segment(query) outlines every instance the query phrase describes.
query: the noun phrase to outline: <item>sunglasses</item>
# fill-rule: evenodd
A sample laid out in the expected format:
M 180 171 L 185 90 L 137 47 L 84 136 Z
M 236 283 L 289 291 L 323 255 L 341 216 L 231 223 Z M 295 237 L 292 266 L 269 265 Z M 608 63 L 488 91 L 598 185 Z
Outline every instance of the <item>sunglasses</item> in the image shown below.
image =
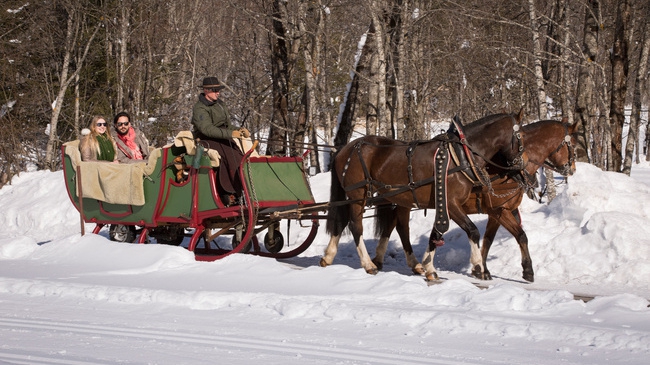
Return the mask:
M 103 122 L 99 122 L 101 123 L 96 123 L 96 126 L 99 127 L 103 127 L 107 125 L 107 123 Z
M 127 126 L 131 123 L 129 122 L 119 122 L 115 124 L 119 127 L 123 126 Z

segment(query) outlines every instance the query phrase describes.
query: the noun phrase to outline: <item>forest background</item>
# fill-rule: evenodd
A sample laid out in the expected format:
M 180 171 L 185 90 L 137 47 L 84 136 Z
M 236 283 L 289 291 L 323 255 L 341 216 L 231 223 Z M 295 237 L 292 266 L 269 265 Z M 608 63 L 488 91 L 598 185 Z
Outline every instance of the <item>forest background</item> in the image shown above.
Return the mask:
M 203 76 L 217 76 L 228 87 L 221 93 L 236 124 L 247 128 L 263 141 L 267 154 L 296 154 L 348 143 L 353 131 L 363 125 L 367 134 L 382 135 L 404 140 L 427 139 L 438 133 L 433 122 L 448 122 L 456 114 L 466 123 L 492 113 L 524 111 L 526 121 L 563 118 L 580 126 L 577 160 L 629 175 L 631 164 L 645 154 L 650 142 L 637 136 L 647 134 L 648 56 L 650 49 L 650 0 L 624 0 L 211 0 L 165 1 L 159 0 L 4 0 L 0 16 L 0 187 L 10 181 L 12 176 L 34 166 L 40 169 L 60 169 L 60 143 L 75 139 L 94 115 L 100 114 L 112 121 L 112 116 L 123 109 L 134 116 L 134 125 L 144 131 L 153 146 L 164 146 L 178 131 L 190 129 L 191 112 Z M 310 154 L 310 164 L 318 171 L 327 171 L 315 152 Z

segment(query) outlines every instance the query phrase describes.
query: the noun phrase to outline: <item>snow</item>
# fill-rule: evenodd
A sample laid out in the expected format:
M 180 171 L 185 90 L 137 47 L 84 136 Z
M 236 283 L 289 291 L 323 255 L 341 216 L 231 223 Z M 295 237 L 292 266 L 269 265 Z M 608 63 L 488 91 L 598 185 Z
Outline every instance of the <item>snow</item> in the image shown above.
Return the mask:
M 521 210 L 535 270 L 535 283 L 524 283 L 517 242 L 503 228 L 498 232 L 487 263 L 495 280 L 481 283 L 489 288 L 479 290 L 469 272 L 469 248 L 465 234 L 454 224 L 445 235 L 446 244 L 437 251 L 435 265 L 444 281 L 432 286 L 409 272 L 396 233 L 392 237 L 383 271 L 373 277 L 361 269 L 351 235 L 344 236 L 334 265 L 323 269 L 317 265 L 328 240 L 323 223 L 315 241 L 304 254 L 282 262 L 267 258 L 237 254 L 215 262 L 197 262 L 187 249 L 155 244 L 140 245 L 109 242 L 106 230 L 81 237 L 79 216 L 65 190 L 62 172 L 35 171 L 21 174 L 0 190 L 0 363 L 17 364 L 520 364 L 646 364 L 650 351 L 650 165 L 644 162 L 633 167 L 632 176 L 602 171 L 588 164 L 578 164 L 576 174 L 558 188 L 558 197 L 547 206 L 525 198 Z M 411 235 L 417 255 L 421 257 L 429 234 L 431 217 L 420 211 L 412 212 Z M 329 173 L 322 173 L 309 179 L 317 201 L 328 200 Z M 289 243 L 300 243 L 309 230 L 292 221 Z M 472 215 L 473 219 L 483 232 L 487 216 Z M 592 295 L 597 298 L 586 302 L 575 298 L 573 294 Z M 372 255 L 376 241 L 367 234 L 367 244 Z M 372 232 L 372 219 L 365 219 L 366 230 Z

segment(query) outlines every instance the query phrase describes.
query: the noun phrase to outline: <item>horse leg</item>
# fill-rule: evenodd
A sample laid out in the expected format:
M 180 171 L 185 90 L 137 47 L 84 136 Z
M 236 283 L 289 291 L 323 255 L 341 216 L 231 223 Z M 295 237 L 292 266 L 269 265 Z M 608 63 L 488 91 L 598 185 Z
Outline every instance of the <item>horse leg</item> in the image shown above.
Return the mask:
M 413 249 L 410 240 L 410 229 L 409 225 L 410 217 L 410 208 L 397 206 L 395 213 L 397 224 L 397 231 L 400 237 L 407 262 L 413 273 L 417 275 L 424 275 L 425 271 L 423 267 L 419 262 L 413 252 Z
M 319 263 L 322 268 L 332 264 L 338 250 L 338 245 L 343 232 L 350 222 L 350 207 L 339 204 L 335 204 L 327 211 L 326 232 L 331 235 L 329 243 L 325 250 L 324 254 Z M 340 181 L 338 174 L 335 169 L 335 165 L 336 159 L 332 165 L 330 191 L 330 202 L 338 202 L 346 200 L 346 193 Z
M 384 258 L 387 250 L 390 236 L 397 223 L 397 219 L 395 213 L 395 207 L 391 205 L 380 205 L 376 207 L 375 222 L 375 233 L 379 238 L 375 256 L 372 261 L 380 271 L 383 269 Z
M 354 242 L 357 248 L 357 252 L 361 261 L 361 266 L 365 269 L 368 274 L 377 274 L 377 268 L 370 258 L 370 256 L 363 240 L 363 227 L 362 216 L 357 216 L 354 212 L 351 216 L 350 229 L 354 238 Z M 331 265 L 338 251 L 339 243 L 342 231 L 337 233 L 332 233 L 330 240 L 325 249 L 325 252 L 320 260 L 319 264 L 322 268 Z
M 427 247 L 422 260 L 422 265 L 424 268 L 424 274 L 427 281 L 435 281 L 439 279 L 438 275 L 433 264 L 434 260 L 435 250 L 438 245 L 444 242 L 443 238 L 443 234 L 439 232 L 435 229 L 432 229 Z
M 350 215 L 350 221 L 349 228 L 354 238 L 361 265 L 367 273 L 375 275 L 378 271 L 376 266 L 372 261 L 368 253 L 363 237 L 363 218 L 364 206 L 362 205 L 355 204 L 351 206 Z
M 496 218 L 489 214 L 485 233 L 483 239 L 481 250 L 482 259 L 483 265 L 483 272 L 485 280 L 492 280 L 491 274 L 488 269 L 486 263 L 488 255 L 490 249 L 497 231 L 500 226 L 500 224 Z
M 424 269 L 415 256 L 411 245 L 410 238 L 409 222 L 410 216 L 410 208 L 398 206 L 383 205 L 376 208 L 375 223 L 375 228 L 376 234 L 380 236 L 375 256 L 372 260 L 379 270 L 382 270 L 385 255 L 392 231 L 397 227 L 397 231 L 400 237 L 407 263 L 415 275 L 424 275 Z
M 341 233 L 337 234 L 332 234 L 329 242 L 325 250 L 324 254 L 319 263 L 320 267 L 325 267 L 331 265 L 337 253 L 338 249 L 338 245 L 341 237 Z
M 463 211 L 453 206 L 449 206 L 449 212 L 450 218 L 459 225 L 460 228 L 464 230 L 468 237 L 471 251 L 470 258 L 470 262 L 472 266 L 472 275 L 482 280 L 487 280 L 487 278 L 484 274 L 483 259 L 479 245 L 480 243 L 480 232 L 476 226 Z
M 513 211 L 505 210 L 502 213 L 499 221 L 515 238 L 519 245 L 522 258 L 521 262 L 523 270 L 523 279 L 529 282 L 534 282 L 534 271 L 532 265 L 532 260 L 529 253 L 527 236 L 522 227 L 519 220 L 517 219 L 518 213 L 517 208 L 514 212 L 517 216 L 513 215 Z

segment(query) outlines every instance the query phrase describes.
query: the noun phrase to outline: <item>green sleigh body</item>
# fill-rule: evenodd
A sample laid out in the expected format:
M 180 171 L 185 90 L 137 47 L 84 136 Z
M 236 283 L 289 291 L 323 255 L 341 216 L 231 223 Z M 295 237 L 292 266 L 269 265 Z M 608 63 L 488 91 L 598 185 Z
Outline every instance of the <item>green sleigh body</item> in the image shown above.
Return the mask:
M 105 162 L 81 162 L 77 140 L 62 145 L 62 158 L 65 182 L 70 199 L 86 223 L 96 223 L 93 233 L 97 233 L 106 225 L 122 226 L 134 231 L 136 226 L 141 227 L 137 236 L 137 243 L 148 243 L 148 237 L 155 237 L 159 243 L 181 244 L 186 236 L 191 236 L 187 249 L 194 252 L 198 260 L 214 260 L 239 251 L 278 258 L 294 256 L 304 251 L 311 243 L 317 232 L 318 224 L 315 212 L 322 210 L 321 205 L 315 203 L 303 166 L 304 156 L 292 157 L 253 156 L 254 148 L 247 152 L 240 168 L 244 189 L 239 205 L 225 206 L 217 193 L 214 161 L 205 153 L 187 154 L 187 149 L 174 144 L 153 150 L 149 160 L 133 164 L 113 164 Z M 284 219 L 311 220 L 311 230 L 306 240 L 289 251 L 282 251 L 284 239 L 279 231 L 279 222 Z M 223 235 L 232 235 L 232 248 L 225 249 L 211 245 L 212 240 Z M 177 180 L 179 155 L 187 169 L 184 181 Z M 264 239 L 264 251 L 259 245 L 256 234 L 264 230 L 268 231 Z

